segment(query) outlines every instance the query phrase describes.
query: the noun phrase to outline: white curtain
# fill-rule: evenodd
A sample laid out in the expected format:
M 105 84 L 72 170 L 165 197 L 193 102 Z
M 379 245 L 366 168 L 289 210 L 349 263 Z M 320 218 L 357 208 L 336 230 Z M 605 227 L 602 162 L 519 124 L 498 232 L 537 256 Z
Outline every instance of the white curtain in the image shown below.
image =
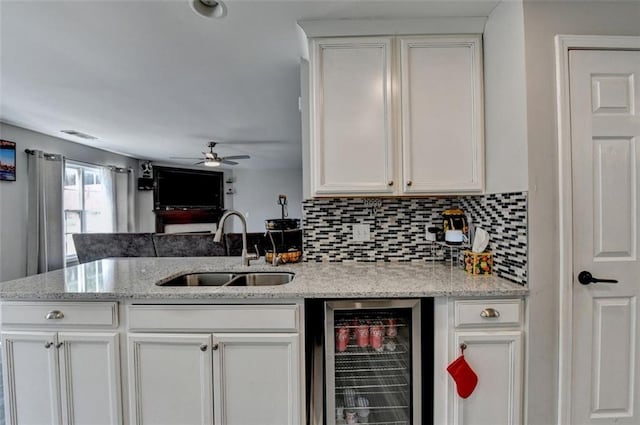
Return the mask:
M 110 186 L 111 197 L 113 208 L 113 232 L 135 232 L 135 219 L 134 176 L 132 170 L 110 167 L 110 177 L 107 181 Z
M 37 150 L 31 152 L 28 156 L 27 170 L 28 174 L 28 223 L 27 246 L 27 275 L 32 275 L 58 269 L 64 266 L 63 178 L 64 164 L 61 156 L 48 154 Z

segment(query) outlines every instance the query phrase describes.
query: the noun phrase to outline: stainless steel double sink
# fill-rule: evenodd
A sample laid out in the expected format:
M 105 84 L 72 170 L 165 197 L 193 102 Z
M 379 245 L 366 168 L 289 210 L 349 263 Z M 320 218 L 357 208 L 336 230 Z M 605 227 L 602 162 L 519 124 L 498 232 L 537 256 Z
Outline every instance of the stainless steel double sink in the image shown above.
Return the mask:
M 189 273 L 178 276 L 169 280 L 156 283 L 157 286 L 180 287 L 225 286 L 273 286 L 282 285 L 291 282 L 296 274 L 288 272 L 249 272 L 245 273 L 229 272 L 203 272 L 201 273 Z

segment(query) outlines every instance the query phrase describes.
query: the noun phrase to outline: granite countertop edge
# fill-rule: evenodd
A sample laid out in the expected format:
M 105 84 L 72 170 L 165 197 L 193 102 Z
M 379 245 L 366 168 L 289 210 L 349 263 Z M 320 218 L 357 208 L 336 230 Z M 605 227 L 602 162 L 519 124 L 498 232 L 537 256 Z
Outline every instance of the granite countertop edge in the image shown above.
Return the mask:
M 446 264 L 428 262 L 410 263 L 304 263 L 275 267 L 260 262 L 249 267 L 241 267 L 239 257 L 202 257 L 198 258 L 129 258 L 107 259 L 11 281 L 0 283 L 0 300 L 13 301 L 49 301 L 182 300 L 290 300 L 312 298 L 411 298 L 452 296 L 456 297 L 527 296 L 529 291 L 527 286 L 523 286 L 495 276 L 470 276 L 460 269 Z M 155 284 L 185 273 L 216 271 L 245 272 L 257 271 L 280 272 L 292 272 L 297 275 L 293 281 L 285 285 L 254 287 L 163 287 Z

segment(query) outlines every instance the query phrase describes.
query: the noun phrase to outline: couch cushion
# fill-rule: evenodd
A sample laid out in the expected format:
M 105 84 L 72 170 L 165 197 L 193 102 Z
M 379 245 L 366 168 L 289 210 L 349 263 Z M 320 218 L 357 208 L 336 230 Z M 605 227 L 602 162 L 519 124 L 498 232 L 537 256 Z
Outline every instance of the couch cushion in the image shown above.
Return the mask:
M 155 247 L 156 255 L 160 257 L 184 257 L 207 256 L 225 256 L 226 252 L 224 246 L 220 243 L 214 242 L 214 234 L 153 234 L 153 242 Z
M 110 257 L 155 257 L 156 255 L 151 233 L 86 233 L 72 235 L 78 258 L 79 263 L 84 263 Z

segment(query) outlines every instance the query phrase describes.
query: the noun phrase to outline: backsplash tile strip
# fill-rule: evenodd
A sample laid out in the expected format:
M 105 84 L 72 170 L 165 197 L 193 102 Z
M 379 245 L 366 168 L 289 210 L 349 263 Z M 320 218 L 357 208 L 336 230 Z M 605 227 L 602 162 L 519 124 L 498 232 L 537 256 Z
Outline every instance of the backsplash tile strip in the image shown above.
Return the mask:
M 375 212 L 365 206 L 362 198 L 333 198 L 311 199 L 303 201 L 303 220 L 305 261 L 341 262 L 346 261 L 368 262 L 381 261 L 385 262 L 442 260 L 448 258 L 448 250 L 435 247 L 424 239 L 427 225 L 441 222 L 440 214 L 443 210 L 458 207 L 462 209 L 473 224 L 487 230 L 491 236 L 490 249 L 494 256 L 494 274 L 523 285 L 527 283 L 527 192 L 433 198 L 382 198 L 380 207 Z M 370 224 L 371 242 L 354 242 L 351 237 L 353 224 Z

